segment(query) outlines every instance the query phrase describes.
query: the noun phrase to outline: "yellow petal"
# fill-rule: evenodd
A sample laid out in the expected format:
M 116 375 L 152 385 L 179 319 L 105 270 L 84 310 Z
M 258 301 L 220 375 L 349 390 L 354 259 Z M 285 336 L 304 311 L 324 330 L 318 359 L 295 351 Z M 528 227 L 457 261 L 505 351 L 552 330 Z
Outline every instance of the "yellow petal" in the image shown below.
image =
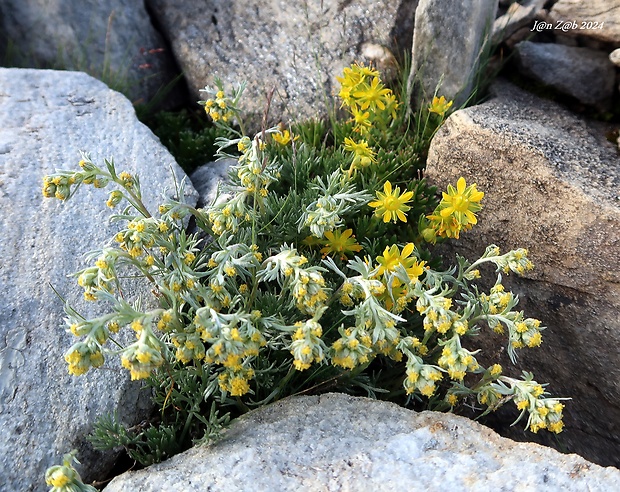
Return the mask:
M 414 251 L 415 247 L 413 243 L 410 243 L 406 244 L 402 251 L 401 256 L 401 258 L 403 258 L 407 257 Z

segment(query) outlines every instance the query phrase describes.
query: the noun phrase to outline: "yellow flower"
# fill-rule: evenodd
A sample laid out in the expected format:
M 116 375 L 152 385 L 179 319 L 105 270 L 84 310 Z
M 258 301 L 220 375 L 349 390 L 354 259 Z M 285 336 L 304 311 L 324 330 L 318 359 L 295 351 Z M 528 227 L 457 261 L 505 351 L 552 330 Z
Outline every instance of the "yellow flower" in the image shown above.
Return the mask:
M 343 105 L 351 106 L 354 102 L 352 99 L 352 91 L 356 90 L 360 84 L 362 84 L 367 77 L 379 77 L 379 72 L 369 67 L 362 65 L 353 64 L 351 67 L 345 67 L 343 70 L 343 77 L 335 77 L 341 83 L 341 88 L 338 96 L 343 100 Z
M 370 207 L 376 208 L 375 213 L 376 216 L 383 216 L 383 221 L 387 223 L 393 220 L 395 223 L 399 220 L 407 223 L 407 218 L 404 212 L 410 211 L 410 207 L 405 204 L 412 199 L 414 194 L 413 192 L 407 191 L 400 196 L 400 188 L 397 186 L 393 192 L 391 182 L 386 180 L 383 193 L 378 191 L 376 193 L 378 200 L 369 203 Z
M 319 238 L 315 236 L 311 235 L 306 237 L 306 238 L 302 240 L 302 244 L 311 247 L 318 246 L 323 244 L 323 241 Z
M 273 133 L 272 136 L 273 140 L 279 144 L 283 146 L 284 146 L 291 142 L 291 139 L 295 141 L 299 139 L 299 136 L 295 136 L 294 138 L 291 138 L 291 134 L 290 134 L 289 130 L 283 130 L 276 133 Z
M 367 140 L 362 140 L 358 143 L 348 137 L 344 139 L 344 149 L 354 153 L 353 161 L 349 170 L 349 175 L 350 177 L 354 170 L 360 169 L 368 166 L 372 163 L 376 163 L 375 153 L 368 145 Z
M 340 259 L 345 259 L 347 253 L 362 251 L 362 246 L 357 243 L 353 234 L 352 236 L 352 229 L 347 229 L 342 232 L 339 230 L 325 232 L 325 247 L 321 248 L 321 252 L 325 256 L 331 253 L 340 254 Z
M 351 121 L 355 123 L 354 131 L 364 134 L 372 127 L 372 123 L 370 121 L 370 112 L 361 110 L 354 106 L 350 109 L 353 117 Z
M 440 214 L 444 219 L 451 215 L 455 217 L 456 221 L 463 226 L 477 223 L 477 219 L 473 212 L 477 212 L 482 208 L 479 202 L 484 198 L 484 193 L 477 190 L 475 184 L 467 186 L 465 180 L 462 176 L 457 182 L 456 190 L 452 185 L 448 185 L 447 193 L 444 192 L 442 202 L 440 205 Z
M 383 256 L 378 256 L 377 261 L 379 264 L 379 270 L 378 274 L 381 275 L 387 272 L 395 272 L 398 265 L 402 265 L 405 269 L 411 281 L 415 281 L 424 271 L 425 262 L 417 262 L 416 257 L 410 257 L 415 248 L 413 243 L 406 244 L 401 252 L 396 244 L 390 247 L 386 247 L 383 253 Z
M 373 110 L 377 108 L 383 111 L 386 107 L 386 103 L 385 99 L 387 95 L 391 94 L 391 90 L 384 87 L 377 76 L 375 76 L 369 85 L 363 84 L 366 86 L 352 94 L 354 98 L 358 99 L 361 109 L 364 110 L 370 107 Z
M 443 96 L 440 97 L 434 96 L 431 104 L 428 108 L 428 112 L 439 114 L 437 115 L 443 116 L 453 104 L 453 101 L 447 101 L 445 97 Z
M 448 185 L 447 193 L 444 191 L 442 200 L 439 205 L 432 214 L 426 217 L 430 222 L 425 232 L 431 231 L 433 233 L 425 235 L 425 239 L 434 242 L 434 236 L 453 238 L 459 239 L 460 231 L 471 229 L 477 222 L 477 218 L 474 213 L 480 211 L 483 206 L 479 203 L 484 196 L 484 193 L 477 190 L 475 184 L 467 186 L 465 179 L 462 176 L 457 182 L 457 186 L 455 189 L 452 185 Z

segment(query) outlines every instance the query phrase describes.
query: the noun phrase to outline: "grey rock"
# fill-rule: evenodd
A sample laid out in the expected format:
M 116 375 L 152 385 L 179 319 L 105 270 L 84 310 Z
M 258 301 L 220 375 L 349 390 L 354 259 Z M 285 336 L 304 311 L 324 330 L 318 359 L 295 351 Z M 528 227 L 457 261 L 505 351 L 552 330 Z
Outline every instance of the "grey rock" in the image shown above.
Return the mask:
M 521 4 L 517 2 L 512 3 L 508 8 L 505 14 L 499 17 L 494 21 L 492 39 L 494 44 L 498 44 L 507 39 L 512 37 L 516 33 L 529 24 L 536 16 L 545 4 L 545 0 L 526 0 Z M 524 33 L 526 35 L 530 32 L 528 28 Z
M 132 0 L 82 0 L 78 1 L 48 0 L 3 0 L 0 4 L 0 31 L 4 40 L 12 45 L 9 60 L 15 66 L 39 68 L 51 68 L 84 71 L 102 80 L 114 89 L 122 91 L 135 102 L 149 102 L 156 94 L 158 90 L 170 82 L 177 75 L 174 61 L 159 33 L 155 30 L 143 3 Z M 172 92 L 168 97 L 179 98 L 179 93 Z
M 336 79 L 344 67 L 355 61 L 365 61 L 360 49 L 364 43 L 378 44 L 397 54 L 411 44 L 415 0 L 402 0 L 391 2 L 377 2 L 369 0 L 340 1 L 336 0 L 290 2 L 278 0 L 214 0 L 207 4 L 186 0 L 149 0 L 149 4 L 163 27 L 186 78 L 194 98 L 203 99 L 199 89 L 214 85 L 214 78 L 219 77 L 228 88 L 245 80 L 248 84 L 243 104 L 251 130 L 258 131 L 266 103 L 266 95 L 272 88 L 276 89 L 270 110 L 271 122 L 326 116 L 328 107 L 337 104 L 331 96 L 339 91 Z
M 521 247 L 528 248 L 535 269 L 522 278 L 509 275 L 503 283 L 521 297 L 519 307 L 528 316 L 540 319 L 545 327 L 541 348 L 520 350 L 515 375 L 522 370 L 533 371 L 537 381 L 550 383 L 549 390 L 555 396 L 572 397 L 565 410 L 566 429 L 556 443 L 542 434 L 526 436 L 515 427 L 506 430 L 507 435 L 521 440 L 533 438 L 578 454 L 598 464 L 620 466 L 620 296 L 620 176 L 618 149 L 604 138 L 607 130 L 581 120 L 555 103 L 539 98 L 504 82 L 491 87 L 496 97 L 481 105 L 454 112 L 434 137 L 429 152 L 427 178 L 442 189 L 462 176 L 486 193 L 478 224 L 458 241 L 444 245 L 444 257 L 451 258 L 457 253 L 475 261 L 489 244 L 496 243 L 504 252 Z M 491 353 L 505 338 L 481 336 L 478 343 L 484 353 Z M 479 285 L 486 290 L 494 283 L 497 275 L 492 275 Z M 505 368 L 512 366 L 504 354 L 501 361 Z
M 102 164 L 103 158 L 114 158 L 119 170 L 140 174 L 145 206 L 156 211 L 163 193 L 174 191 L 173 169 L 178 182 L 184 175 L 173 158 L 149 129 L 137 120 L 131 104 L 125 97 L 84 73 L 46 70 L 0 68 L 0 206 L 3 212 L 0 221 L 0 363 L 0 471 L 0 490 L 45 491 L 44 473 L 47 467 L 61 462 L 62 455 L 74 448 L 78 448 L 83 479 L 89 481 L 107 474 L 117 452 L 96 452 L 84 441 L 96 417 L 117 410 L 122 421 L 134 425 L 151 407 L 147 394 L 139 391 L 140 385 L 129 381 L 128 372 L 113 358 L 106 362 L 106 367 L 80 377 L 70 376 L 62 354 L 78 339 L 65 332 L 63 303 L 54 293 L 50 284 L 85 316 L 104 314 L 106 306 L 82 301 L 82 290 L 68 274 L 85 267 L 83 254 L 100 247 L 118 231 L 119 225 L 109 223 L 110 210 L 106 206 L 107 191 L 85 186 L 67 203 L 41 197 L 42 178 L 56 169 L 78 169 L 79 150 L 90 151 L 95 162 Z M 141 284 L 140 288 L 126 294 L 129 300 L 140 295 L 150 299 L 150 285 Z M 186 190 L 188 203 L 195 203 L 197 196 L 190 185 Z
M 620 67 L 620 48 L 618 48 L 610 53 L 609 55 L 609 59 L 615 66 Z
M 478 67 L 483 46 L 490 36 L 497 9 L 497 0 L 421 0 L 416 10 L 412 56 L 412 68 L 408 85 L 413 98 L 412 106 L 416 108 L 428 104 L 439 85 L 438 94 L 453 100 L 455 109 L 465 103 L 472 93 L 474 77 Z
M 602 468 L 574 455 L 562 455 L 553 450 L 533 444 L 520 444 L 500 437 L 488 428 L 462 417 L 432 412 L 417 413 L 389 403 L 337 394 L 290 398 L 250 413 L 236 421 L 220 441 L 208 447 L 196 447 L 161 464 L 117 477 L 106 487 L 107 492 L 151 492 L 163 490 L 199 491 L 208 489 L 214 491 L 379 491 L 410 490 L 439 491 L 449 490 L 482 491 L 504 490 L 509 491 L 543 489 L 547 491 L 609 490 L 620 487 L 620 471 L 613 468 Z
M 614 94 L 615 70 L 606 53 L 587 48 L 566 46 L 557 44 L 524 41 L 515 46 L 518 65 L 521 72 L 537 81 L 578 99 L 581 103 L 602 107 L 606 107 Z
M 238 163 L 235 159 L 227 158 L 205 164 L 194 170 L 190 176 L 191 181 L 193 186 L 199 194 L 199 205 L 203 206 L 213 203 L 217 196 L 217 190 L 220 183 L 227 181 L 229 167 Z
M 611 44 L 620 48 L 620 4 L 620 0 L 591 0 L 587 1 L 577 0 L 559 0 L 552 7 L 549 14 L 550 20 L 555 26 L 562 25 L 562 31 L 574 36 L 578 36 Z

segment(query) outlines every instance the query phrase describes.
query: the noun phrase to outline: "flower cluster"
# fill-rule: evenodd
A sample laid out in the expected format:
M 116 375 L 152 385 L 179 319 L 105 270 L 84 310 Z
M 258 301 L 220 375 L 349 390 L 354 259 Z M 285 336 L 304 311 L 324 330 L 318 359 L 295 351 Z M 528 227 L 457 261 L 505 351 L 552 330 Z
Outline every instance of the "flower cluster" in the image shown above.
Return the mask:
M 124 200 L 130 205 L 114 217 L 120 228 L 109 245 L 89 255 L 90 266 L 75 274 L 86 299 L 106 305 L 106 314 L 86 320 L 67 306 L 67 330 L 80 339 L 64 354 L 71 374 L 80 375 L 103 365 L 107 355 L 118 355 L 132 379 L 150 379 L 158 390 L 165 389 L 164 406 L 175 397 L 174 412 L 185 412 L 185 391 L 195 391 L 191 413 L 174 421 L 204 417 L 204 404 L 222 405 L 240 412 L 292 393 L 333 389 L 368 392 L 385 391 L 403 404 L 445 409 L 480 403 L 490 411 L 509 400 L 530 415 L 528 425 L 533 432 L 545 428 L 558 433 L 562 428 L 562 403 L 546 396 L 527 374 L 523 380 L 509 379 L 499 366 L 482 367 L 474 337 L 487 331 L 506 334 L 507 350 L 514 363 L 518 350 L 541 345 L 542 323 L 517 310 L 518 297 L 503 288 L 501 274 L 524 274 L 533 267 L 524 248 L 502 254 L 493 244 L 473 264 L 461 257 L 453 268 L 441 271 L 426 244 L 458 236 L 475 225 L 484 193 L 461 178 L 438 199 L 435 192 L 411 173 L 410 142 L 401 134 L 397 140 L 405 144 L 393 151 L 394 140 L 381 134 L 395 131 L 396 99 L 372 68 L 354 65 L 344 71 L 340 96 L 354 119 L 335 127 L 329 139 L 316 138 L 317 127 L 266 128 L 252 137 L 234 128 L 216 140 L 219 156 L 237 160 L 214 202 L 198 209 L 183 202 L 181 189 L 152 215 L 142 203 L 139 178 L 126 172 L 118 174 L 111 160 L 101 169 L 84 154 L 77 172 L 60 171 L 43 179 L 44 195 L 66 200 L 80 184 L 117 185 L 106 200 L 112 208 Z M 237 105 L 240 88 L 227 98 L 220 83 L 203 105 L 219 126 L 239 120 Z M 137 277 L 148 283 L 157 303 L 133 297 L 124 280 Z M 474 284 L 484 263 L 502 272 L 488 292 Z M 443 117 L 452 103 L 438 98 L 427 110 Z M 123 329 L 136 336 L 124 347 L 112 336 Z M 194 216 L 198 232 L 187 232 L 188 215 Z M 402 222 L 418 222 L 418 228 L 404 227 Z
M 239 100 L 246 86 L 243 85 L 233 88 L 230 97 L 226 95 L 222 81 L 216 78 L 215 82 L 216 88 L 205 87 L 199 91 L 205 93 L 209 97 L 205 100 L 197 102 L 204 106 L 205 111 L 212 119 L 216 123 L 229 123 L 239 113 L 238 106 Z
M 77 451 L 75 450 L 70 453 L 65 454 L 63 458 L 63 464 L 50 467 L 46 470 L 45 477 L 46 484 L 52 487 L 48 492 L 97 492 L 96 488 L 92 486 L 84 484 L 79 474 L 73 465 L 73 462 L 80 464 L 76 458 Z
M 355 64 L 344 69 L 343 76 L 337 78 L 341 85 L 339 93 L 343 106 L 349 111 L 353 125 L 353 132 L 362 137 L 369 137 L 372 129 L 385 130 L 396 117 L 398 103 L 391 89 L 384 86 L 377 71 L 370 67 Z M 344 141 L 344 149 L 352 154 L 352 159 L 348 172 L 349 178 L 358 171 L 376 162 L 376 153 L 370 147 L 367 138 L 359 138 L 357 141 L 347 136 Z
M 522 411 L 518 420 L 521 419 L 526 412 L 529 414 L 527 425 L 530 430 L 535 433 L 542 429 L 547 429 L 552 432 L 559 433 L 563 430 L 564 425 L 562 419 L 562 413 L 564 406 L 560 401 L 566 398 L 550 398 L 546 397 L 547 393 L 542 385 L 533 380 L 533 374 L 525 372 L 523 380 L 519 380 L 503 376 L 499 377 L 496 383 L 492 384 L 493 388 L 501 395 L 509 395 L 514 401 L 518 409 Z
M 299 321 L 295 323 L 295 331 L 289 349 L 294 358 L 293 364 L 295 368 L 300 371 L 308 369 L 313 362 L 319 363 L 323 361 L 326 351 L 326 346 L 321 338 L 322 334 L 322 327 L 316 320 L 311 319 L 304 322 Z M 318 316 L 321 316 L 319 311 Z
M 310 266 L 306 257 L 298 254 L 296 248 L 289 248 L 285 243 L 279 253 L 268 258 L 259 274 L 259 279 L 269 281 L 277 279 L 282 285 L 290 290 L 297 307 L 302 313 L 313 315 L 323 307 L 328 297 L 329 290 L 326 286 L 322 273 L 326 269 L 316 266 Z
M 351 113 L 354 124 L 354 131 L 363 135 L 368 132 L 371 126 L 378 123 L 385 124 L 387 115 L 395 117 L 395 111 L 398 105 L 396 98 L 391 90 L 385 87 L 381 81 L 378 70 L 362 65 L 354 64 L 350 67 L 346 67 L 343 72 L 343 76 L 337 78 L 341 85 L 339 93 L 342 103 Z
M 475 213 L 481 210 L 482 206 L 480 202 L 484 196 L 483 192 L 478 191 L 475 184 L 467 186 L 465 179 L 461 177 L 457 182 L 457 186 L 448 185 L 447 192 L 443 192 L 443 197 L 440 203 L 433 213 L 421 220 L 421 233 L 426 241 L 434 243 L 438 237 L 458 239 L 461 231 L 468 231 L 478 222 Z
M 185 351 L 184 357 L 188 360 L 193 359 L 198 362 L 203 358 L 209 364 L 221 365 L 224 369 L 218 377 L 220 388 L 234 396 L 241 396 L 249 391 L 249 381 L 254 378 L 255 372 L 251 364 L 251 360 L 258 355 L 261 348 L 267 343 L 263 333 L 268 329 L 269 321 L 262 318 L 262 313 L 256 311 L 249 313 L 239 312 L 228 314 L 219 313 L 213 308 L 204 307 L 198 309 L 193 323 L 197 337 L 181 337 L 177 339 L 178 350 Z M 209 346 L 205 354 L 203 343 Z

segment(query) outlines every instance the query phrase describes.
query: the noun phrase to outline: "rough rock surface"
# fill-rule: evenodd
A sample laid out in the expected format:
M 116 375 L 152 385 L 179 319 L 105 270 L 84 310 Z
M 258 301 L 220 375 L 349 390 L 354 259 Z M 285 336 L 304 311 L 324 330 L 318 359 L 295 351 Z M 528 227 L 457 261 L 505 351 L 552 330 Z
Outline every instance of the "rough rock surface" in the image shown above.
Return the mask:
M 613 468 L 602 468 L 574 455 L 564 455 L 538 445 L 516 443 L 500 437 L 488 428 L 459 416 L 430 412 L 417 413 L 389 403 L 337 394 L 321 396 L 290 398 L 250 413 L 235 422 L 220 441 L 208 447 L 196 447 L 161 464 L 115 478 L 106 489 L 107 492 L 145 492 L 165 490 L 202 491 L 208 487 L 212 491 L 283 491 L 315 490 L 328 491 L 463 490 L 468 491 L 523 490 L 568 491 L 620 488 L 620 471 Z
M 620 0 L 560 0 L 550 9 L 549 17 L 554 26 L 559 22 L 561 26 L 566 26 L 568 34 L 590 38 L 611 44 L 617 47 L 620 45 Z
M 565 410 L 566 429 L 559 437 L 560 446 L 600 464 L 619 466 L 620 462 L 620 301 L 620 225 L 618 149 L 605 139 L 605 130 L 589 125 L 555 103 L 538 98 L 506 83 L 497 83 L 494 88 L 497 97 L 481 105 L 455 112 L 435 136 L 429 152 L 428 179 L 441 188 L 463 176 L 486 193 L 478 225 L 452 246 L 453 250 L 473 260 L 481 255 L 488 244 L 496 243 L 505 251 L 520 247 L 528 248 L 535 268 L 523 278 L 507 277 L 505 284 L 519 294 L 525 315 L 541 319 L 545 326 L 542 347 L 519 351 L 519 369 L 532 370 L 538 381 L 551 383 L 552 395 L 572 397 Z M 483 353 L 491 353 L 486 337 L 479 337 Z M 510 436 L 524 440 L 514 427 Z M 499 338 L 492 343 L 503 344 L 506 340 Z
M 200 89 L 207 85 L 213 87 L 215 78 L 220 77 L 228 88 L 243 81 L 248 83 L 242 106 L 248 112 L 251 130 L 258 130 L 266 102 L 265 94 L 275 87 L 276 91 L 271 105 L 270 114 L 275 122 L 326 115 L 326 102 L 334 103 L 330 95 L 337 93 L 339 85 L 335 77 L 341 74 L 344 67 L 355 61 L 364 61 L 362 54 L 364 44 L 369 43 L 384 46 L 394 53 L 411 45 L 415 0 L 402 0 L 391 2 L 377 2 L 370 0 L 339 1 L 335 0 L 291 2 L 276 0 L 214 0 L 207 4 L 191 1 L 149 0 L 150 5 L 163 27 L 195 98 L 201 99 Z
M 517 2 L 510 4 L 506 12 L 494 21 L 492 38 L 494 44 L 498 44 L 504 40 L 509 38 L 518 31 L 528 25 L 535 17 L 545 4 L 545 0 L 525 0 L 521 4 Z
M 614 92 L 615 78 L 615 68 L 608 55 L 604 52 L 582 47 L 574 47 L 548 43 L 537 43 L 524 41 L 515 45 L 516 53 L 516 58 L 521 72 L 535 80 L 573 97 L 585 104 L 608 107 Z
M 470 96 L 482 46 L 491 33 L 497 9 L 497 0 L 421 0 L 416 10 L 414 32 L 412 58 L 412 70 L 409 79 L 409 87 L 414 99 L 413 106 L 424 104 L 432 98 L 437 86 L 441 83 L 438 94 L 453 100 L 455 108 L 462 105 Z
M 237 164 L 236 159 L 227 158 L 216 161 L 207 163 L 199 167 L 190 174 L 190 179 L 199 196 L 199 206 L 203 206 L 211 204 L 215 199 L 217 195 L 217 188 L 219 183 L 227 180 L 229 167 Z
M 95 162 L 102 164 L 102 158 L 114 158 L 120 171 L 139 172 L 146 206 L 155 211 L 165 190 L 175 190 L 171 165 L 179 181 L 183 173 L 150 130 L 138 121 L 130 103 L 125 97 L 84 73 L 45 70 L 0 68 L 0 207 L 3 212 L 0 221 L 0 320 L 0 426 L 3 430 L 0 445 L 0 489 L 20 491 L 45 490 L 44 473 L 47 467 L 61 462 L 62 454 L 78 447 L 84 480 L 91 480 L 108 472 L 115 455 L 95 452 L 84 440 L 97 416 L 117 410 L 123 422 L 134 423 L 143 416 L 150 404 L 147 397 L 116 362 L 108 361 L 105 368 L 77 378 L 68 374 L 63 354 L 76 339 L 65 332 L 63 303 L 54 293 L 50 284 L 85 316 L 100 314 L 106 307 L 82 301 L 82 290 L 68 274 L 85 267 L 83 254 L 101 246 L 118 230 L 118 225 L 108 223 L 110 211 L 105 204 L 107 192 L 85 186 L 67 203 L 41 197 L 42 178 L 56 169 L 78 169 L 79 150 L 90 151 Z M 188 201 L 195 203 L 195 192 L 188 186 Z M 134 293 L 149 296 L 149 287 L 145 288 Z
M 82 0 L 78 2 L 62 0 L 3 0 L 0 5 L 0 57 L 3 53 L 2 43 L 12 42 L 11 54 L 12 62 L 19 66 L 76 70 L 87 72 L 126 94 L 134 101 L 141 100 L 148 102 L 162 86 L 170 82 L 176 74 L 174 62 L 160 35 L 153 27 L 143 2 L 132 0 Z

